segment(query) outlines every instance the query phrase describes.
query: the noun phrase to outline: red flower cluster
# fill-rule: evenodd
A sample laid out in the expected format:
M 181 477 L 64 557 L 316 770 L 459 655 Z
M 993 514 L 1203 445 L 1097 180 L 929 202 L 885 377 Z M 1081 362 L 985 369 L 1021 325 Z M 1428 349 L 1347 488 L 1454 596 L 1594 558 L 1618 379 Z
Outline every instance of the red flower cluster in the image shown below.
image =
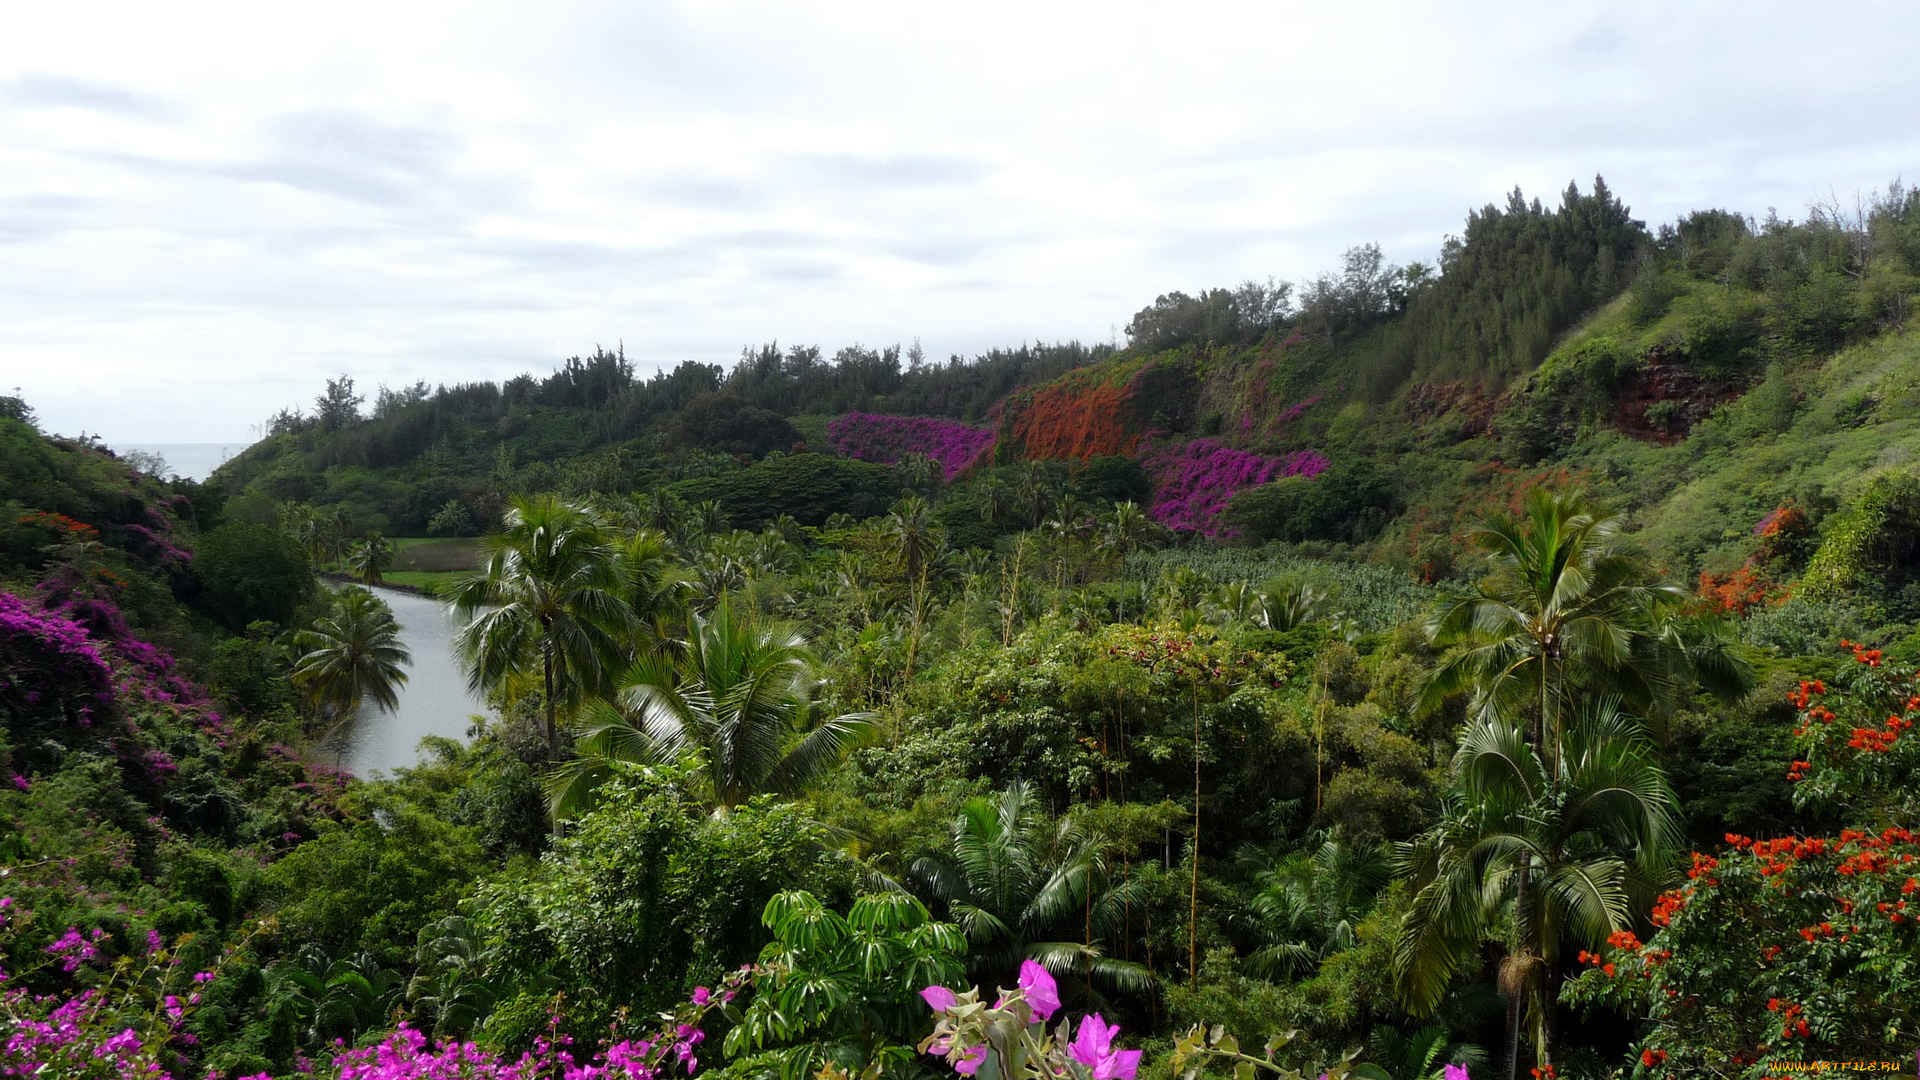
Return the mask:
M 1611 934 L 1608 939 L 1608 943 L 1612 948 L 1637 951 L 1643 947 L 1635 934 L 1630 931 L 1622 930 Z
M 1701 573 L 1698 584 L 1698 594 L 1709 610 L 1716 614 L 1743 615 L 1751 609 L 1764 603 L 1775 605 L 1784 603 L 1790 592 L 1759 572 L 1750 563 L 1720 576 L 1706 570 Z
M 1616 973 L 1616 965 L 1612 962 L 1606 961 L 1602 955 L 1582 950 L 1578 954 L 1577 958 L 1580 963 L 1598 966 L 1607 977 L 1613 977 Z
M 1799 933 L 1806 941 L 1810 943 L 1821 937 L 1832 938 L 1835 932 L 1832 923 L 1828 921 L 1824 921 L 1816 925 L 1802 928 Z
M 1791 505 L 1782 505 L 1764 516 L 1754 527 L 1752 531 L 1753 535 L 1765 539 L 1804 532 L 1807 527 L 1806 517 L 1798 507 Z
M 1802 680 L 1797 691 L 1789 694 L 1788 699 L 1796 708 L 1803 711 L 1809 708 L 1815 695 L 1824 695 L 1827 691 L 1824 682 L 1820 680 Z
M 1548 1064 L 1530 1069 L 1531 1075 L 1537 1080 L 1557 1080 L 1557 1073 L 1554 1065 Z
M 1679 890 L 1673 890 L 1662 894 L 1657 900 L 1650 917 L 1654 926 L 1665 927 L 1670 925 L 1673 917 L 1686 907 L 1687 895 Z
M 86 542 L 97 540 L 99 536 L 98 530 L 87 524 L 63 514 L 43 511 L 37 511 L 17 519 L 16 524 L 21 525 L 46 528 L 66 534 L 70 540 Z
M 1781 1032 L 1781 1038 L 1790 1038 L 1794 1036 L 1808 1037 L 1810 1033 L 1808 1024 L 1802 1016 L 1802 1006 L 1784 1002 L 1777 998 L 1769 999 L 1768 1007 L 1770 1011 L 1781 1012 L 1783 1017 Z
M 1698 880 L 1719 868 L 1719 861 L 1711 856 L 1696 852 L 1692 855 L 1693 865 L 1686 875 L 1691 879 Z M 1719 885 L 1718 879 L 1707 877 L 1707 885 Z
M 1848 857 L 1837 868 L 1837 872 L 1842 875 L 1864 874 L 1868 873 L 1884 875 L 1890 869 L 1890 861 L 1885 855 L 1870 851 L 1863 851 Z
M 1841 646 L 1852 650 L 1856 661 L 1872 667 L 1879 667 L 1883 656 L 1882 650 L 1869 648 L 1863 644 L 1841 639 Z
M 1145 433 L 1136 424 L 1132 381 L 1117 378 L 1123 371 L 1104 367 L 1078 369 L 1042 387 L 1021 391 L 1006 400 L 999 432 L 999 444 L 1028 459 L 1072 458 L 1084 461 L 1099 455 L 1133 455 Z
M 1653 1049 L 1649 1048 L 1642 1051 L 1641 1058 L 1643 1066 L 1650 1068 L 1665 1062 L 1668 1056 L 1664 1050 Z
M 1912 727 L 1912 722 L 1897 716 L 1889 717 L 1885 731 L 1869 728 L 1854 728 L 1847 746 L 1868 753 L 1883 753 L 1891 750 L 1898 740 L 1900 732 Z

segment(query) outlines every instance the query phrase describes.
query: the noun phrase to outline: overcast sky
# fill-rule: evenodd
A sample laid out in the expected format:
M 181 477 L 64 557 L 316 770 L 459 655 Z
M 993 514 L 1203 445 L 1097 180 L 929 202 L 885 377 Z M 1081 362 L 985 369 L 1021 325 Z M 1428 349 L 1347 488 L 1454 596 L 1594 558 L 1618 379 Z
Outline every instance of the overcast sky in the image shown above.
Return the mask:
M 1707 206 L 1799 216 L 1814 197 L 1868 190 L 1920 169 L 1920 22 L 1909 3 L 965 3 L 378 3 L 274 4 L 14 4 L 0 40 L 0 391 L 18 384 L 49 429 L 130 442 L 238 440 L 279 406 L 309 402 L 328 375 L 349 372 L 362 387 L 502 378 L 619 341 L 643 370 L 688 359 L 727 363 L 749 342 L 921 343 L 933 357 L 1031 340 L 1106 340 L 1158 292 L 1320 272 L 1349 245 L 1374 239 L 1397 261 L 1429 259 L 1467 213 L 1517 185 L 1547 198 L 1598 173 L 1650 223 Z

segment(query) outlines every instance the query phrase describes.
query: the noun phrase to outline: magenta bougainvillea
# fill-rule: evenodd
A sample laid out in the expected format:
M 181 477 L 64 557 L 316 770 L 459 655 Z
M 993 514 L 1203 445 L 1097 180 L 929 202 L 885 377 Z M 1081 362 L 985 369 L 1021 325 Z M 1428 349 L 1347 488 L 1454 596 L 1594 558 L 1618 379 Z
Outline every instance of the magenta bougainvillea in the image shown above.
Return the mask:
M 1294 475 L 1311 479 L 1326 469 L 1329 461 L 1318 452 L 1307 450 L 1276 457 L 1234 449 L 1206 437 L 1148 455 L 1143 463 L 1153 480 L 1154 498 L 1149 514 L 1156 520 L 1174 529 L 1217 535 L 1216 519 L 1233 492 Z
M 109 697 L 113 671 L 85 627 L 62 614 L 45 611 L 10 593 L 0 592 L 0 708 L 13 715 L 65 715 L 84 723 L 97 700 Z
M 986 455 L 993 447 L 995 436 L 991 430 L 975 428 L 954 421 L 931 418 L 892 416 L 854 412 L 832 421 L 827 426 L 830 442 L 836 451 L 854 459 L 890 465 L 911 454 L 922 454 L 938 462 L 942 467 L 945 479 L 950 480 Z

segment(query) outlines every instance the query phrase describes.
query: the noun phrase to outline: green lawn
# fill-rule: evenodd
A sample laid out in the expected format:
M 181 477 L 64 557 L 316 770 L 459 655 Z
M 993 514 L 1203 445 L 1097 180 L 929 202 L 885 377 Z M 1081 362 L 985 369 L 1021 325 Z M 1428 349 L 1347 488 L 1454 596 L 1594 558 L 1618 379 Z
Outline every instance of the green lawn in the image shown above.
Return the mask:
M 398 573 L 421 572 L 432 574 L 473 571 L 480 566 L 480 547 L 478 538 L 393 538 L 391 542 L 395 550 L 393 571 Z
M 466 571 L 390 571 L 383 575 L 384 583 L 415 587 L 434 595 L 443 586 L 449 585 L 465 575 Z

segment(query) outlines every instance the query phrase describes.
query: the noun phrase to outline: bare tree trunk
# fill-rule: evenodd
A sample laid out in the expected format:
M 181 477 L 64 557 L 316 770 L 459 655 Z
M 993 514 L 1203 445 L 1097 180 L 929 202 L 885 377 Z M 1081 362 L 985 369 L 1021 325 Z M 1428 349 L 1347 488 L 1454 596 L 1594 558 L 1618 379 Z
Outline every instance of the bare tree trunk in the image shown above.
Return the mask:
M 1194 732 L 1194 826 L 1191 850 L 1189 952 L 1189 987 L 1197 986 L 1197 897 L 1201 835 L 1201 733 L 1196 681 L 1192 689 Z

